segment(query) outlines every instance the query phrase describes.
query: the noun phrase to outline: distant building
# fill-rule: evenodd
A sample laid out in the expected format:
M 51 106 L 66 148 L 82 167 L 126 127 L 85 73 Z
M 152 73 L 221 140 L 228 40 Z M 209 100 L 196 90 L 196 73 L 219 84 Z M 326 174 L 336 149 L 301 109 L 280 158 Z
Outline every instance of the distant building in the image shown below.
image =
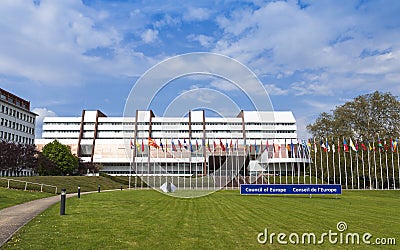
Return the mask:
M 0 88 L 0 140 L 9 141 L 25 144 L 34 144 L 35 134 L 35 126 L 36 114 L 30 111 L 30 102 Z
M 156 117 L 152 111 L 136 111 L 136 117 L 108 117 L 100 111 L 87 111 L 83 110 L 82 115 L 77 117 L 48 117 L 44 118 L 42 138 L 35 140 L 39 150 L 46 144 L 55 140 L 71 147 L 71 151 L 85 161 L 101 165 L 101 171 L 114 175 L 127 175 L 133 173 L 139 175 L 157 175 L 168 174 L 184 176 L 211 175 L 219 169 L 226 168 L 225 172 L 219 175 L 227 175 L 235 169 L 243 169 L 241 175 L 247 176 L 253 173 L 278 174 L 285 175 L 304 170 L 302 166 L 311 162 L 305 151 L 304 143 L 298 143 L 296 121 L 291 111 L 242 111 L 235 117 L 206 117 L 204 111 L 190 111 L 186 117 Z

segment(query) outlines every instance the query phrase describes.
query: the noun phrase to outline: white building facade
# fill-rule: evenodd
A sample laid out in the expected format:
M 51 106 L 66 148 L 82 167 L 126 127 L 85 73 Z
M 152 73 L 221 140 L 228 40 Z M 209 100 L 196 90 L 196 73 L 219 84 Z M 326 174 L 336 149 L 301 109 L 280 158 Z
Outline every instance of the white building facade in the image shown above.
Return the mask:
M 89 111 L 83 110 L 81 117 L 48 117 L 44 118 L 42 139 L 37 139 L 36 143 L 39 149 L 49 142 L 56 140 L 63 144 L 70 146 L 72 152 L 86 162 L 91 162 L 100 166 L 100 171 L 113 175 L 147 175 L 206 176 L 215 174 L 224 175 L 238 175 L 247 176 L 261 172 L 265 174 L 284 175 L 302 172 L 311 161 L 309 156 L 306 143 L 298 142 L 296 121 L 291 111 L 242 111 L 235 117 L 206 117 L 204 111 L 189 111 L 186 117 L 156 117 L 152 111 L 136 111 L 136 117 L 108 117 L 100 111 Z

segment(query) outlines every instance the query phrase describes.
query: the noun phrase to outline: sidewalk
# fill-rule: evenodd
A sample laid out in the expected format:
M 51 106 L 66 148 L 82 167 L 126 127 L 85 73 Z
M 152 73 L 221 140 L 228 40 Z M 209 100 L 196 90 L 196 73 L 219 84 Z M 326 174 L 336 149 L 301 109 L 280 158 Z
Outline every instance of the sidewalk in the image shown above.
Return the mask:
M 8 241 L 16 232 L 30 221 L 39 214 L 55 203 L 60 202 L 60 195 L 35 200 L 21 204 L 10 207 L 0 210 L 0 247 Z M 67 194 L 67 198 L 77 196 L 77 193 L 73 193 L 71 194 Z M 80 195 L 92 193 L 96 193 L 99 191 L 93 191 L 89 192 L 84 192 Z M 105 190 L 101 192 L 108 191 L 115 191 L 113 190 Z

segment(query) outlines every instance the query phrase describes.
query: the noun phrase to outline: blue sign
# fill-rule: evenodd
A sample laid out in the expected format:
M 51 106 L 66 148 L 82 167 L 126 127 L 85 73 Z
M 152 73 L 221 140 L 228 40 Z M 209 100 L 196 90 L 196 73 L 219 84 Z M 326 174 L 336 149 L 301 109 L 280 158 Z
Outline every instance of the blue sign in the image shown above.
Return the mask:
M 342 194 L 342 190 L 341 185 L 337 184 L 240 184 L 240 194 L 245 195 L 263 195 L 268 194 L 266 195 L 287 194 L 301 194 L 305 195 L 316 194 Z

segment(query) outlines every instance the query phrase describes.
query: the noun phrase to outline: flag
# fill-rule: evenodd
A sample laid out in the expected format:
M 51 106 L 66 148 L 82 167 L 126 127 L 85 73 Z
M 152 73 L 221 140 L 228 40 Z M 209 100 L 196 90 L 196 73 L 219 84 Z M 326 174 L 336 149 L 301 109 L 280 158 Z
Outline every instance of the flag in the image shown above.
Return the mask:
M 207 141 L 207 147 L 209 151 L 210 153 L 211 151 L 209 142 L 209 138 Z
M 292 159 L 294 156 L 294 145 L 292 140 L 291 138 L 290 150 L 291 154 L 290 152 Z
M 151 146 L 156 147 L 154 148 L 159 148 L 159 147 L 153 139 L 149 137 L 148 140 L 148 145 Z
M 231 138 L 230 143 L 230 148 L 232 152 L 233 150 L 233 143 Z
M 326 152 L 330 152 L 331 149 L 329 143 L 327 139 L 326 140 Z
M 379 137 L 378 140 L 378 148 L 381 150 L 383 147 L 382 143 Z
M 324 140 L 320 140 L 321 149 L 322 147 L 325 153 L 326 151 L 327 153 L 327 148 L 323 141 Z
M 334 154 L 336 150 L 335 149 L 335 145 L 333 140 L 332 147 L 332 151 Z
M 137 139 L 136 142 L 136 146 L 137 150 L 140 150 L 140 145 Z
M 230 150 L 229 149 L 228 143 L 226 139 L 226 144 L 225 142 L 226 147 L 226 151 Z
M 290 144 L 288 144 L 290 143 L 286 144 L 286 138 L 285 141 L 287 151 L 291 152 L 289 151 L 291 151 Z
M 172 141 L 171 143 L 172 151 L 177 151 L 176 147 L 173 140 Z
M 235 143 L 235 148 L 237 151 L 238 147 L 238 138 Z
M 199 148 L 198 140 L 196 138 L 196 150 L 200 149 Z
M 368 150 L 367 149 L 364 143 L 362 141 L 361 146 L 363 150 L 364 151 Z
M 130 148 L 133 149 L 134 147 L 133 142 L 131 137 L 130 142 Z
M 226 149 L 224 145 L 221 140 L 220 138 L 220 146 L 223 152 L 224 151 L 226 150 Z
M 184 140 L 184 148 L 187 149 L 188 149 L 187 143 L 185 139 Z
M 164 147 L 160 138 L 160 143 L 159 144 L 163 152 L 164 152 Z
M 191 140 L 189 140 L 190 151 L 193 152 L 193 149 Z
M 254 144 L 255 152 L 258 153 L 258 148 L 256 142 L 256 140 Z
M 337 147 L 338 153 L 340 153 L 340 141 L 338 137 L 338 140 Z
M 398 140 L 399 139 L 397 139 L 393 141 L 393 151 L 396 151 L 397 150 Z
M 314 137 L 314 148 L 315 154 L 317 151 L 317 145 Z
M 358 141 L 359 140 L 356 140 L 356 143 L 355 146 L 357 152 L 359 150 Z
M 145 149 L 144 146 L 144 142 L 142 138 L 142 144 L 141 149 L 143 153 Z
M 312 147 L 310 139 L 308 139 L 308 144 L 307 145 L 310 150 L 311 150 Z
M 180 147 L 180 151 L 182 151 L 182 145 L 179 139 L 178 141 L 178 146 Z
M 351 138 L 350 139 L 350 143 L 349 144 L 350 148 L 354 151 L 358 151 L 357 150 Z
M 349 151 L 349 147 L 348 147 L 346 139 L 344 139 L 343 143 L 344 151 L 347 152 Z

